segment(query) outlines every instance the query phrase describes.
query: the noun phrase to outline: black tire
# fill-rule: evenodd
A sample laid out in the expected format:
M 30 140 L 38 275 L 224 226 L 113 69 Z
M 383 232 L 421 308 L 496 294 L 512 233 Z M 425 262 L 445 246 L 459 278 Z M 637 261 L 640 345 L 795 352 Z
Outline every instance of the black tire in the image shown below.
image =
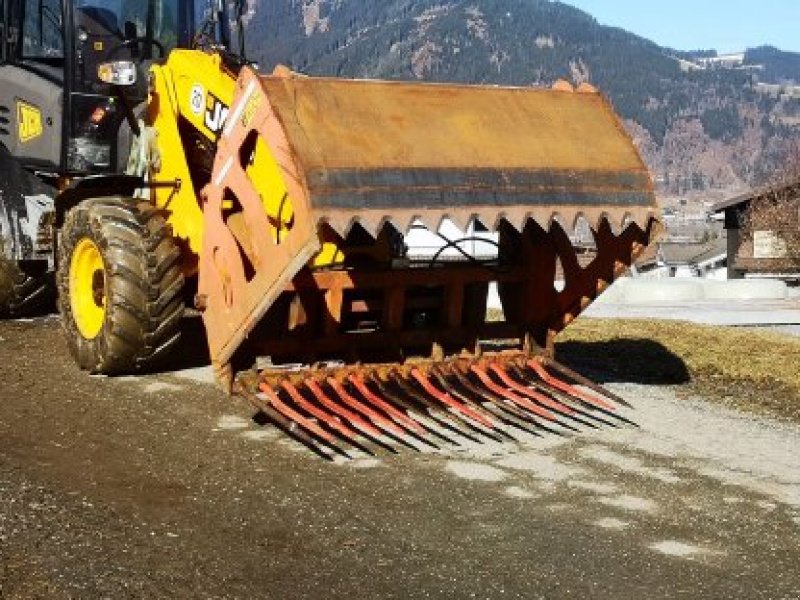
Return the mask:
M 180 337 L 180 327 L 184 309 L 183 292 L 184 282 L 181 266 L 181 253 L 172 236 L 172 231 L 161 212 L 148 203 L 133 199 L 112 197 L 87 200 L 70 210 L 66 216 L 60 241 L 57 280 L 60 313 L 69 348 L 81 368 L 95 373 L 120 374 L 152 369 L 175 346 Z M 102 256 L 103 270 L 101 284 L 105 300 L 105 311 L 100 332 L 89 340 L 81 334 L 73 312 L 73 303 L 70 297 L 70 277 L 72 258 L 76 245 L 86 238 L 94 243 Z
M 55 305 L 55 287 L 53 274 L 46 271 L 46 264 L 41 268 L 30 268 L 0 257 L 0 318 L 23 318 L 43 315 L 52 311 Z

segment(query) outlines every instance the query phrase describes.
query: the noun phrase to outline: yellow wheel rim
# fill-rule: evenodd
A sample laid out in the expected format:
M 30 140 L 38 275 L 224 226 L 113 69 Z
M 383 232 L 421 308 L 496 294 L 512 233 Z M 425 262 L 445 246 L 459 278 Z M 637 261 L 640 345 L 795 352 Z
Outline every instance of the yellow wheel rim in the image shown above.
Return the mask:
M 88 340 L 96 338 L 100 333 L 104 324 L 106 309 L 105 276 L 105 269 L 103 260 L 100 250 L 94 242 L 86 237 L 79 241 L 72 254 L 69 275 L 69 286 L 72 314 L 81 335 Z

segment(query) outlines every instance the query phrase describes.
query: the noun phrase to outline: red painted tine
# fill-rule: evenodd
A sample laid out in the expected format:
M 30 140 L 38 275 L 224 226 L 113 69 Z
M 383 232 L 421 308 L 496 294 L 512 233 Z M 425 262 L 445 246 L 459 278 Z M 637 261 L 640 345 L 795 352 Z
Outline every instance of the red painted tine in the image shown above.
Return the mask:
M 508 373 L 499 364 L 491 364 L 490 369 L 496 374 L 505 385 L 547 407 L 568 415 L 572 415 L 576 412 L 572 408 L 548 397 L 528 387 L 523 385 L 512 379 Z
M 399 424 L 406 427 L 419 434 L 424 435 L 426 431 L 420 425 L 401 411 L 382 399 L 370 390 L 362 376 L 357 376 L 352 373 L 349 377 L 350 381 L 362 395 L 366 399 L 374 404 L 383 410 Z
M 543 418 L 556 422 L 557 420 L 555 415 L 527 399 L 523 398 L 512 392 L 503 388 L 495 383 L 484 370 L 476 365 L 472 365 L 471 369 L 488 389 L 494 393 L 501 396 Z
M 405 432 L 390 420 L 357 399 L 347 392 L 343 385 L 334 378 L 330 376 L 326 381 L 334 391 L 344 402 L 370 419 L 374 423 L 383 428 L 390 431 L 395 435 L 404 436 Z
M 284 416 L 315 435 L 335 446 L 335 440 L 333 436 L 308 419 L 285 404 L 279 397 L 271 387 L 262 382 L 260 389 L 267 397 L 271 406 L 272 406 Z
M 615 407 L 601 399 L 587 394 L 567 383 L 549 374 L 539 362 L 535 360 L 529 360 L 527 364 L 543 381 L 559 390 L 583 401 L 593 406 L 614 412 Z
M 335 416 L 322 410 L 306 399 L 292 383 L 288 382 L 283 382 L 282 387 L 299 406 L 327 424 L 331 428 L 339 432 L 347 438 L 356 441 L 359 436 L 355 431 L 351 429 Z
M 476 411 L 454 399 L 451 395 L 438 390 L 426 376 L 418 369 L 415 368 L 411 372 L 412 375 L 428 394 L 449 407 L 463 414 L 474 421 L 490 429 L 494 428 L 493 422 Z
M 316 399 L 334 413 L 346 419 L 358 430 L 374 438 L 380 439 L 384 436 L 380 431 L 363 419 L 357 414 L 338 404 L 331 399 L 322 389 L 314 379 L 309 378 L 304 382 L 306 386 L 312 393 Z

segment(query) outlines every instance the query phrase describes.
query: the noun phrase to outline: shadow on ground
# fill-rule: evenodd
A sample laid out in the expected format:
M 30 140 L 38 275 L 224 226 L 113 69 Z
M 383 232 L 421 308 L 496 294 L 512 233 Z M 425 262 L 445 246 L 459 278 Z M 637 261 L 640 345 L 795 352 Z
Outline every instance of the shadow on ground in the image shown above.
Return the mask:
M 155 372 L 166 372 L 203 367 L 210 364 L 210 358 L 204 325 L 201 317 L 192 315 L 184 318 L 181 327 L 181 338 L 178 344 L 158 367 Z
M 645 339 L 617 339 L 603 342 L 581 342 L 571 341 L 556 344 L 556 359 L 598 383 L 631 383 L 651 385 L 674 385 L 688 383 L 692 378 L 683 360 L 659 343 Z

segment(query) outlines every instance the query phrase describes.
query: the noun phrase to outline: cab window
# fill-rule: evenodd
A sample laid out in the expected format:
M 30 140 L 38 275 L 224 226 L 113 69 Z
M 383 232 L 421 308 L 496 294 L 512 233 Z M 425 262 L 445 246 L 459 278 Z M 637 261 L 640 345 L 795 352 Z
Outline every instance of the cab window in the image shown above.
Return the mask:
M 75 5 L 78 31 L 84 30 L 89 36 L 99 36 L 108 38 L 108 42 L 116 38 L 115 46 L 124 41 L 136 38 L 147 38 L 157 40 L 168 51 L 177 44 L 178 1 L 172 0 L 76 0 Z M 144 58 L 151 58 L 154 46 L 143 43 L 139 46 L 129 45 L 125 47 L 141 50 Z
M 36 0 L 26 2 L 22 8 L 24 12 L 22 23 L 21 40 L 21 59 L 60 59 L 64 57 L 64 46 L 62 12 L 60 0 Z

